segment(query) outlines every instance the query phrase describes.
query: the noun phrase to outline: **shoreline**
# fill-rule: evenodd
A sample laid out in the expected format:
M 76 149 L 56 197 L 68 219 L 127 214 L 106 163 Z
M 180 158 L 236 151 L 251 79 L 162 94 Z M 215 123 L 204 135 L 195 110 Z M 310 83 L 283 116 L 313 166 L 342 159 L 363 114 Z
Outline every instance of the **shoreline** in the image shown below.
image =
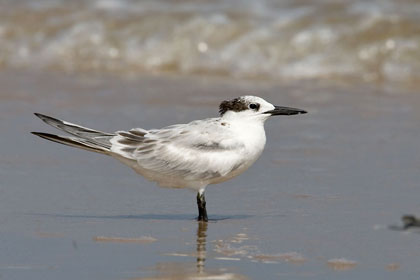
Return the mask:
M 408 213 L 419 215 L 418 202 L 419 163 L 418 154 L 420 95 L 368 89 L 362 86 L 344 87 L 306 83 L 274 84 L 191 78 L 140 77 L 131 81 L 112 77 L 0 71 L 0 128 L 3 132 L 0 149 L 0 213 L 2 244 L 5 254 L 0 254 L 1 275 L 6 278 L 59 279 L 159 279 L 168 275 L 194 276 L 209 275 L 239 279 L 276 279 L 285 273 L 296 279 L 306 279 L 309 273 L 313 279 L 337 278 L 344 279 L 357 275 L 370 278 L 394 279 L 396 271 L 404 280 L 420 273 L 416 256 L 418 249 L 413 245 L 420 237 L 413 231 L 390 231 L 388 226 L 399 222 L 401 215 Z M 105 131 L 142 127 L 149 129 L 218 115 L 218 105 L 221 100 L 248 93 L 259 95 L 273 103 L 305 109 L 310 112 L 297 118 L 280 118 L 266 122 L 267 144 L 261 157 L 247 172 L 228 182 L 206 188 L 206 199 L 210 219 L 215 218 L 203 229 L 194 219 L 196 215 L 195 192 L 159 188 L 111 158 L 48 142 L 31 135 L 30 131 L 54 131 L 33 116 L 33 112 L 45 113 L 88 127 Z M 110 242 L 96 242 L 95 237 L 111 237 Z M 155 242 L 130 242 L 148 236 Z

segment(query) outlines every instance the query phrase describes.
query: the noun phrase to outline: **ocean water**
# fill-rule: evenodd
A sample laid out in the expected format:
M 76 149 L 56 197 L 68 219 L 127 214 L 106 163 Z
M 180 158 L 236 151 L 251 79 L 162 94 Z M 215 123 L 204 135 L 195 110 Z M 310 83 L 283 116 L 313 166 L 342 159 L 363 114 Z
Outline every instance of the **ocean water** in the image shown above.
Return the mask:
M 0 68 L 37 69 L 73 72 L 115 73 L 119 75 L 137 75 L 141 73 L 170 72 L 180 74 L 198 74 L 258 79 L 279 80 L 326 79 L 401 84 L 405 86 L 417 85 L 420 79 L 420 2 L 412 0 L 347 1 L 343 0 L 287 1 L 262 0 L 258 1 L 216 1 L 160 0 L 146 1 L 124 0 L 0 0 Z

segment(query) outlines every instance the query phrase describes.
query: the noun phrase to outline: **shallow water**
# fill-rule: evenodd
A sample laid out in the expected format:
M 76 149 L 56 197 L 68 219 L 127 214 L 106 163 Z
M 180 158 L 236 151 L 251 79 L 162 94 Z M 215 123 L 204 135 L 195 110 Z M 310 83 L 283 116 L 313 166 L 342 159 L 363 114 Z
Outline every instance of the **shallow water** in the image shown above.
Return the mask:
M 0 144 L 0 276 L 5 279 L 288 279 L 417 279 L 420 273 L 418 243 L 420 236 L 416 231 L 391 231 L 388 225 L 399 224 L 402 214 L 419 214 L 419 195 L 420 167 L 418 143 L 420 132 L 419 95 L 402 91 L 382 91 L 376 87 L 327 85 L 319 83 L 275 83 L 218 79 L 202 77 L 140 76 L 135 79 L 122 79 L 114 77 L 9 71 L 0 72 Z M 217 115 L 217 105 L 221 100 L 246 94 L 256 94 L 274 103 L 309 110 L 307 115 L 275 118 L 266 123 L 268 143 L 262 157 L 247 172 L 235 179 L 220 185 L 208 187 L 206 195 L 210 221 L 207 226 L 194 221 L 196 214 L 195 194 L 186 190 L 160 189 L 111 158 L 51 143 L 31 135 L 30 131 L 53 131 L 31 113 L 40 112 L 105 131 L 112 131 L 135 127 L 154 128 Z
M 51 69 L 77 73 L 81 71 L 100 73 L 116 73 L 120 75 L 136 75 L 140 72 L 168 72 L 188 74 L 200 74 L 271 80 L 340 79 L 345 81 L 392 82 L 404 87 L 418 85 L 420 80 L 420 2 L 409 0 L 347 1 L 343 0 L 289 1 L 260 0 L 208 1 L 173 1 L 161 0 L 145 1 L 123 0 L 79 0 L 75 1 L 55 0 L 1 0 L 0 5 L 0 67 L 24 69 Z

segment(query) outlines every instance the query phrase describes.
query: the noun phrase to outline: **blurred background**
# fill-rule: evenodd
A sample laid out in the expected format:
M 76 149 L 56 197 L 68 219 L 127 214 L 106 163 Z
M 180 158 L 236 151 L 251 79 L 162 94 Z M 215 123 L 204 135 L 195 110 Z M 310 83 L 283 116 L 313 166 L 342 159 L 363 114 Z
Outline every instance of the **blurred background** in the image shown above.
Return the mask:
M 416 86 L 420 81 L 420 2 L 415 0 L 359 0 L 351 1 L 321 0 L 311 1 L 239 0 L 221 1 L 156 0 L 150 1 L 120 0 L 0 0 L 0 68 L 47 70 L 68 72 L 109 73 L 120 75 L 137 75 L 141 73 L 160 73 L 167 72 L 186 75 L 192 74 L 273 80 L 300 80 L 304 79 L 341 80 L 352 82 L 397 83 L 404 86 Z

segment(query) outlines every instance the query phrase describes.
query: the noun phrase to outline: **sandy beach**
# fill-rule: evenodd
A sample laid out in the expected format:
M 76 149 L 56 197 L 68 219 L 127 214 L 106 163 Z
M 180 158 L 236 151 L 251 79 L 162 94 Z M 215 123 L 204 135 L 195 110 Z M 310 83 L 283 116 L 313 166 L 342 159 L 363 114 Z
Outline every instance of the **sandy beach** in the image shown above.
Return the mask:
M 420 214 L 419 194 L 420 168 L 418 140 L 420 135 L 420 96 L 413 92 L 377 86 L 312 82 L 283 83 L 190 76 L 139 75 L 134 80 L 102 75 L 73 75 L 43 72 L 6 71 L 0 72 L 0 127 L 2 132 L 0 154 L 0 275 L 2 279 L 313 279 L 417 279 L 419 274 L 417 243 L 420 236 L 415 230 L 401 231 L 390 230 L 389 225 L 398 225 L 403 214 Z M 303 108 L 310 113 L 296 117 L 281 117 L 267 121 L 267 147 L 258 162 L 241 176 L 223 184 L 208 187 L 206 194 L 210 222 L 205 226 L 196 222 L 195 193 L 185 190 L 162 189 L 140 177 L 131 170 L 111 158 L 51 143 L 31 135 L 30 131 L 53 131 L 31 113 L 39 112 L 104 131 L 113 131 L 135 127 L 156 128 L 217 115 L 217 106 L 221 100 L 245 94 L 256 94 L 276 104 Z

